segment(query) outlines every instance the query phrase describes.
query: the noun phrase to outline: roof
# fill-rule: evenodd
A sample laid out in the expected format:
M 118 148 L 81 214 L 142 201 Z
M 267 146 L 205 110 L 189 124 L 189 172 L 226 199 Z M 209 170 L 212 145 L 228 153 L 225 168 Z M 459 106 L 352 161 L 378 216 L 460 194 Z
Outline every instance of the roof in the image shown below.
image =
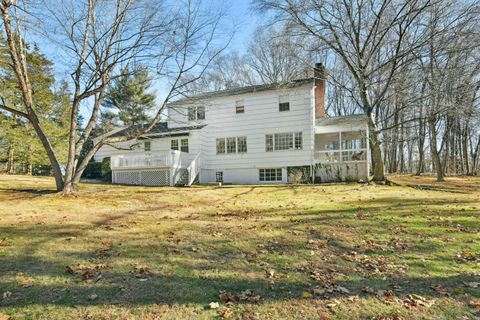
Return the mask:
M 189 131 L 193 130 L 197 130 L 206 126 L 202 125 L 179 127 L 169 128 L 167 122 L 159 122 L 147 133 L 141 136 L 144 137 L 148 137 L 153 138 L 151 137 L 170 136 L 176 136 L 188 134 Z M 135 125 L 137 126 L 127 127 L 110 135 L 110 137 L 122 137 L 128 134 L 128 133 L 132 133 L 140 131 L 140 130 L 147 125 Z
M 333 126 L 337 125 L 344 126 L 351 126 L 358 125 L 364 123 L 366 123 L 367 119 L 365 115 L 363 114 L 354 114 L 356 115 L 339 116 L 331 117 L 327 117 L 321 118 L 316 120 L 316 126 Z
M 270 90 L 287 89 L 301 86 L 313 82 L 315 78 L 307 78 L 303 79 L 293 80 L 287 83 L 273 84 L 269 84 L 255 85 L 242 87 L 216 91 L 198 94 L 190 97 L 186 97 L 174 102 L 169 103 L 169 105 L 173 105 L 187 103 L 193 100 L 200 100 L 227 96 L 238 95 L 248 93 L 252 93 Z

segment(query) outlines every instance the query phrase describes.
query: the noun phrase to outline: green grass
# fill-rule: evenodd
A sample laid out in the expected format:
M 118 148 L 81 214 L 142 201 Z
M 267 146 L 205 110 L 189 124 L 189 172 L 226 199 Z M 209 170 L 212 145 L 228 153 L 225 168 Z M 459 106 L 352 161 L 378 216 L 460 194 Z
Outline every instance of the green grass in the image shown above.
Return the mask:
M 308 186 L 196 186 L 191 188 L 135 187 L 83 184 L 77 197 L 64 197 L 52 192 L 53 179 L 16 176 L 0 176 L 0 314 L 15 319 L 205 319 L 221 317 L 236 319 L 479 319 L 480 311 L 474 304 L 480 302 L 480 178 L 450 178 L 444 183 L 435 183 L 432 178 L 392 177 L 398 186 L 339 184 Z M 226 303 L 218 296 L 222 290 L 241 297 L 240 302 Z M 219 309 L 205 309 L 210 302 L 219 302 Z M 72 267 L 73 272 L 67 272 L 66 266 Z

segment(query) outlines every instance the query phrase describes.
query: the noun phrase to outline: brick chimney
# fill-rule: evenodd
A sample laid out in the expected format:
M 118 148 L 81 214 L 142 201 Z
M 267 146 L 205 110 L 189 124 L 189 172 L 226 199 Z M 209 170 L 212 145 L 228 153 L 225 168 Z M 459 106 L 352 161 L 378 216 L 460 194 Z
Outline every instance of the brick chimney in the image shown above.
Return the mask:
M 322 63 L 316 63 L 314 68 L 315 90 L 315 118 L 321 118 L 325 116 L 325 81 L 326 75 L 325 68 Z

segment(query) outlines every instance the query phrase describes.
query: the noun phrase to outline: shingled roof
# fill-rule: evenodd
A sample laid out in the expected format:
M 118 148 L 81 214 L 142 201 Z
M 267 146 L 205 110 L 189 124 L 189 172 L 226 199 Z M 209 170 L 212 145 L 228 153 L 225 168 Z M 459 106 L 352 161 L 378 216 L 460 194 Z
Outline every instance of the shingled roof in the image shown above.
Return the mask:
M 248 93 L 252 93 L 270 90 L 287 89 L 301 86 L 309 83 L 313 83 L 314 78 L 307 78 L 303 79 L 293 80 L 287 83 L 273 84 L 254 85 L 236 88 L 203 93 L 183 98 L 179 100 L 169 103 L 170 106 L 181 104 L 188 103 L 195 100 L 201 100 L 221 97 L 228 96 L 238 95 Z
M 189 126 L 169 128 L 167 122 L 159 122 L 147 133 L 141 136 L 144 137 L 149 137 L 149 138 L 165 136 L 175 136 L 188 134 L 189 131 L 193 130 L 197 130 L 206 126 L 204 125 Z M 127 127 L 109 136 L 112 137 L 122 137 L 128 135 L 129 133 L 133 133 L 141 131 L 146 125 L 137 125 L 135 126 Z

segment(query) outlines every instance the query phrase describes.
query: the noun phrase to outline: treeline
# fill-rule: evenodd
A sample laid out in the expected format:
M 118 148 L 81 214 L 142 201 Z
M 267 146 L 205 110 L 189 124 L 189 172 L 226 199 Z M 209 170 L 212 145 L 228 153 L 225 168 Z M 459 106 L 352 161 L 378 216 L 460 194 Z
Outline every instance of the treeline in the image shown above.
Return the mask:
M 221 89 L 249 84 L 280 83 L 312 75 L 313 62 L 323 62 L 328 68 L 327 109 L 329 116 L 337 116 L 362 113 L 366 115 L 369 123 L 372 151 L 373 174 L 375 180 L 384 180 L 384 173 L 407 173 L 412 174 L 435 173 L 440 181 L 444 175 L 479 174 L 480 122 L 480 9 L 477 1 L 440 1 L 418 0 L 408 2 L 391 0 L 365 1 L 280 1 L 258 0 L 253 2 L 259 11 L 269 13 L 273 19 L 264 27 L 257 30 L 246 54 L 231 54 L 217 58 L 204 78 L 202 85 L 194 88 Z

